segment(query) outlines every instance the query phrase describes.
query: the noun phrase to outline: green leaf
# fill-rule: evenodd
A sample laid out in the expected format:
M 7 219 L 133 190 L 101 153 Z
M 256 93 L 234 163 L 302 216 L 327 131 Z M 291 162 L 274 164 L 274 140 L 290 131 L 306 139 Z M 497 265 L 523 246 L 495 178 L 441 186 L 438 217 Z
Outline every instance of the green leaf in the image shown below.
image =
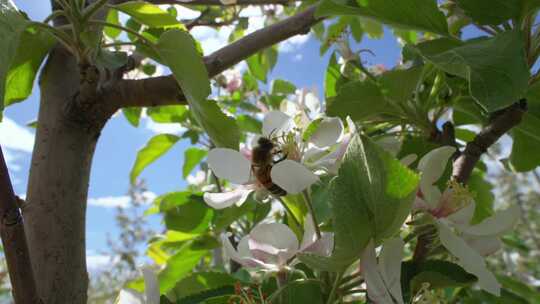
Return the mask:
M 360 22 L 364 31 L 368 34 L 368 37 L 372 39 L 380 39 L 383 37 L 384 33 L 383 26 L 381 23 L 371 19 L 366 18 L 362 18 Z
M 325 303 L 323 299 L 323 295 L 321 293 L 321 286 L 316 282 L 295 281 L 295 282 L 290 283 L 284 288 L 283 293 L 284 303 L 302 303 L 317 304 L 321 304 Z
M 334 261 L 338 259 L 352 261 L 357 258 L 372 237 L 377 242 L 394 234 L 401 226 L 410 211 L 419 179 L 418 175 L 403 165 L 367 137 L 356 135 L 349 145 L 337 177 L 331 181 L 329 202 L 332 208 L 335 234 L 335 247 L 333 257 Z
M 100 67 L 106 68 L 110 70 L 114 70 L 125 66 L 128 61 L 127 53 L 124 52 L 110 51 L 104 49 L 100 49 L 97 55 L 96 60 L 96 64 Z
M 514 103 L 524 96 L 527 89 L 529 78 L 529 70 L 526 61 L 522 33 L 517 31 L 502 32 L 493 38 L 476 40 L 435 55 L 429 55 L 423 52 L 424 56 L 438 67 L 448 73 L 467 79 L 469 83 L 471 95 L 488 111 L 494 111 Z
M 142 24 L 152 27 L 160 28 L 163 27 L 172 27 L 184 29 L 185 28 L 182 24 L 177 21 L 175 17 L 155 5 L 151 4 L 147 2 L 139 1 L 132 1 L 126 2 L 113 6 L 112 7 L 132 17 L 137 21 Z
M 492 192 L 493 185 L 486 180 L 483 173 L 479 169 L 474 169 L 468 182 L 468 187 L 473 193 L 476 206 L 473 218 L 471 224 L 478 224 L 483 220 L 489 217 L 493 214 L 493 208 L 494 196 Z
M 414 295 L 422 285 L 422 283 L 430 283 L 430 289 L 434 289 L 452 287 L 460 287 L 467 286 L 475 282 L 476 282 L 476 277 L 466 272 L 463 268 L 456 264 L 450 262 L 438 260 L 428 260 L 421 263 L 414 263 L 413 261 L 409 261 L 402 263 L 402 286 L 406 294 L 410 292 Z
M 529 286 L 525 284 L 518 280 L 508 276 L 498 276 L 497 279 L 502 285 L 505 288 L 519 296 L 520 296 L 527 300 L 531 303 L 540 303 L 540 293 Z
M 6 82 L 10 67 L 11 67 L 17 56 L 17 52 L 21 37 L 26 29 L 28 22 L 12 3 L 12 1 L 6 0 L 0 0 L 0 38 L 3 46 L 0 51 L 0 111 L 3 110 L 5 101 L 4 100 L 6 93 Z
M 523 13 L 527 13 L 527 8 L 537 6 L 539 5 L 539 1 L 535 0 L 515 0 L 511 1 L 503 0 L 493 0 L 489 1 L 477 0 L 457 0 L 456 2 L 466 15 L 472 19 L 477 23 L 483 25 L 498 25 L 511 19 L 519 19 Z
M 213 217 L 214 212 L 202 199 L 196 200 L 192 197 L 190 200 L 167 211 L 164 218 L 167 229 L 192 234 L 199 234 L 205 232 L 208 228 Z
M 138 107 L 131 107 L 129 108 L 124 108 L 123 107 L 122 112 L 127 120 L 132 126 L 137 127 L 139 126 L 141 113 L 142 112 L 142 108 Z
M 237 123 L 240 130 L 257 134 L 261 134 L 262 132 L 262 123 L 258 120 L 251 116 L 249 115 L 241 114 L 236 117 L 236 123 Z
M 160 196 L 155 199 L 154 204 L 159 206 L 159 212 L 166 212 L 172 209 L 183 205 L 188 203 L 192 201 L 196 201 L 198 203 L 204 202 L 201 195 L 194 193 L 190 191 L 182 191 L 178 192 L 171 192 Z
M 285 95 L 294 94 L 296 90 L 296 86 L 293 84 L 285 80 L 279 79 L 275 79 L 272 83 L 272 94 L 281 94 Z
M 313 120 L 312 120 L 309 124 L 305 129 L 302 135 L 302 140 L 305 142 L 309 141 L 315 132 L 316 132 L 320 125 L 323 120 L 323 118 L 318 118 Z
M 119 16 L 119 15 L 118 11 L 114 9 L 109 9 L 106 18 L 106 22 L 110 23 L 111 24 L 120 25 Z M 118 37 L 121 33 L 121 30 L 117 28 L 109 27 L 104 27 L 104 33 L 109 37 L 114 39 Z
M 400 28 L 413 29 L 421 31 L 426 31 L 444 35 L 448 35 L 448 28 L 444 14 L 437 8 L 437 1 L 433 0 L 413 0 L 405 1 L 395 0 L 379 1 L 359 0 L 355 1 L 335 0 L 322 0 L 317 9 L 316 16 L 320 17 L 336 15 L 357 15 L 373 19 L 380 22 Z
M 207 71 L 201 56 L 197 50 L 193 39 L 188 33 L 180 30 L 170 30 L 161 35 L 158 42 L 157 47 L 162 58 L 167 64 L 173 73 L 183 92 L 188 102 L 192 114 L 198 123 L 207 133 L 215 145 L 221 147 L 228 147 L 234 149 L 238 147 L 240 137 L 237 125 L 233 118 L 226 116 L 215 102 L 205 99 L 210 93 L 210 83 Z
M 423 66 L 418 66 L 403 70 L 399 69 L 386 72 L 381 75 L 380 80 L 382 91 L 385 97 L 395 103 L 399 103 L 404 104 L 412 98 L 413 93 L 418 85 L 423 71 Z
M 201 272 L 197 273 L 194 273 L 186 277 L 177 283 L 175 287 L 170 292 L 175 295 L 177 299 L 181 299 L 190 296 L 204 292 L 212 291 L 224 287 L 228 286 L 232 287 L 237 280 L 233 277 L 227 273 L 215 272 Z
M 182 123 L 187 119 L 189 110 L 186 106 L 180 105 L 172 105 L 170 106 L 166 106 L 152 107 L 148 108 L 146 112 L 149 117 L 154 121 L 158 123 Z
M 184 151 L 184 162 L 182 171 L 183 173 L 183 178 L 186 178 L 197 165 L 205 158 L 207 154 L 207 150 L 193 147 L 189 148 Z
M 371 81 L 355 81 L 343 85 L 336 96 L 328 100 L 326 112 L 328 116 L 337 116 L 345 120 L 348 115 L 355 121 L 362 121 L 384 113 L 391 113 L 394 111 L 389 103 L 384 97 L 379 87 Z
M 531 171 L 540 165 L 540 110 L 540 81 L 530 87 L 527 96 L 528 106 L 528 110 L 524 115 L 520 124 L 512 129 L 511 133 L 513 140 L 512 151 L 510 157 L 510 161 L 514 169 L 519 172 Z
M 324 83 L 325 97 L 327 98 L 336 96 L 338 91 L 339 91 L 340 85 L 343 81 L 343 78 L 340 71 L 340 68 L 337 62 L 335 53 L 332 53 L 326 70 Z
M 160 293 L 163 294 L 167 292 L 175 286 L 177 282 L 186 277 L 199 262 L 203 256 L 207 254 L 208 251 L 204 250 L 195 250 L 188 246 L 184 246 L 179 252 L 174 255 L 168 260 L 165 268 L 158 276 L 160 288 Z
M 22 33 L 18 47 L 8 72 L 7 73 L 4 100 L 5 106 L 24 100 L 31 94 L 36 74 L 43 60 L 55 43 L 55 39 L 49 33 L 39 30 L 29 28 Z
M 142 171 L 146 167 L 164 154 L 179 140 L 179 137 L 171 134 L 160 134 L 150 139 L 146 146 L 141 149 L 137 154 L 136 160 L 131 170 L 130 177 L 131 183 L 135 183 L 136 179 Z
M 169 30 L 161 35 L 156 46 L 163 60 L 172 71 L 184 94 L 191 107 L 195 107 L 198 102 L 205 100 L 210 93 L 210 83 L 207 71 L 201 56 L 197 50 L 193 39 L 188 32 L 177 30 Z

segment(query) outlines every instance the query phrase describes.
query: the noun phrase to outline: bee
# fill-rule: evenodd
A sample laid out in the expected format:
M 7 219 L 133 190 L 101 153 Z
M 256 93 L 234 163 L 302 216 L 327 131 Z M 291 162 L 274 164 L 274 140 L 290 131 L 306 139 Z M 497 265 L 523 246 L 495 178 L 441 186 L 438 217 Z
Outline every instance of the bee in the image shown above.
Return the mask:
M 269 138 L 264 137 L 260 137 L 257 142 L 257 144 L 252 151 L 252 171 L 255 177 L 260 184 L 271 193 L 277 196 L 285 196 L 288 192 L 272 182 L 271 175 L 272 166 L 286 159 L 286 155 L 275 161 L 275 156 L 281 152 L 274 141 Z

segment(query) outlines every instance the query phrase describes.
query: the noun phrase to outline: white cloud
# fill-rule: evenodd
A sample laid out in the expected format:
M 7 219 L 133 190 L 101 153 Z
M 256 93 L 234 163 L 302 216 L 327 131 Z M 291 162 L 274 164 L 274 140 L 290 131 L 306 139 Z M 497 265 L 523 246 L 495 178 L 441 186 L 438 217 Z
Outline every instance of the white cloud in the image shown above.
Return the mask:
M 297 50 L 310 39 L 310 34 L 305 34 L 307 35 L 297 35 L 290 38 L 279 44 L 279 51 L 286 53 L 291 52 L 293 52 Z
M 155 133 L 162 134 L 160 133 L 179 134 L 184 132 L 187 130 L 184 126 L 183 128 L 179 123 L 157 123 L 152 120 L 152 119 L 146 117 L 142 119 L 145 121 L 145 128 Z
M 126 208 L 130 207 L 131 200 L 130 196 L 124 195 L 126 196 L 109 196 L 94 198 L 88 198 L 88 205 L 97 207 L 110 208 L 115 208 L 119 207 L 122 208 Z M 146 191 L 141 194 L 143 199 L 149 204 L 153 202 L 153 201 L 157 196 L 156 194 L 150 191 Z
M 3 120 L 0 124 L 0 144 L 3 148 L 7 148 L 29 153 L 32 152 L 35 135 L 26 128 L 18 124 L 14 121 L 4 116 Z
M 102 254 L 98 254 L 92 251 L 87 251 L 86 256 L 87 267 L 90 272 L 97 272 L 106 268 L 106 267 L 110 267 L 110 265 L 115 263 L 118 262 L 118 258 L 113 257 L 113 256 Z
M 198 26 L 193 28 L 190 32 L 196 40 L 198 40 L 200 43 L 205 55 L 208 55 L 221 48 L 227 45 L 229 36 L 233 30 L 233 26 L 224 26 L 217 30 L 211 27 L 203 26 Z
M 293 61 L 295 62 L 298 62 L 302 60 L 303 59 L 303 55 L 301 54 L 297 54 L 293 57 Z
M 21 166 L 15 163 L 15 161 L 20 158 L 19 157 L 18 153 L 14 153 L 12 150 L 8 149 L 3 149 L 3 155 L 7 166 L 10 172 L 14 172 L 19 171 L 21 170 Z

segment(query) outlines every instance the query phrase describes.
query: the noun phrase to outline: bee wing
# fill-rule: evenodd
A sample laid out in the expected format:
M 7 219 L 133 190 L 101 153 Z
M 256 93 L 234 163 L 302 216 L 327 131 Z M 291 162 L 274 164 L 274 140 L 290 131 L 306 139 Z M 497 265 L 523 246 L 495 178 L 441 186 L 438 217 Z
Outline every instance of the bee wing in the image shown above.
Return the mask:
M 319 177 L 303 165 L 298 162 L 290 160 L 285 160 L 276 164 L 272 167 L 271 174 L 272 182 L 291 194 L 296 194 L 301 192 L 306 189 L 315 182 L 319 181 Z

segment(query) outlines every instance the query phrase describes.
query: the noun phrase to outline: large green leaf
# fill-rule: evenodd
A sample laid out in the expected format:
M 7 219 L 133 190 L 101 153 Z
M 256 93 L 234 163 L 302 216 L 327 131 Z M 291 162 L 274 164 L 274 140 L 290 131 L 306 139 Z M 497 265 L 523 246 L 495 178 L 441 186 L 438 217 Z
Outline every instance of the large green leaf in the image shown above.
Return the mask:
M 514 0 L 510 1 L 506 0 L 492 0 L 488 1 L 482 0 L 457 0 L 459 7 L 463 10 L 465 14 L 479 24 L 484 25 L 497 25 L 502 23 L 511 19 L 518 19 L 524 15 L 529 13 L 540 5 L 540 1 L 536 0 Z
M 130 182 L 135 183 L 136 179 L 142 171 L 146 167 L 160 157 L 170 149 L 179 139 L 179 137 L 171 134 L 160 134 L 150 139 L 146 146 L 139 150 L 137 155 L 136 160 L 131 170 L 130 177 Z
M 142 24 L 146 25 L 150 27 L 170 27 L 185 28 L 182 24 L 178 22 L 174 16 L 163 10 L 159 7 L 150 3 L 142 1 L 132 1 L 112 6 L 116 9 L 132 17 L 137 21 Z
M 179 30 L 170 30 L 161 35 L 158 41 L 157 46 L 161 57 L 171 70 L 180 86 L 188 102 L 192 114 L 198 123 L 208 134 L 214 144 L 218 146 L 236 149 L 239 143 L 239 133 L 238 128 L 233 118 L 226 116 L 215 102 L 206 99 L 210 92 L 210 84 L 207 71 L 201 56 L 196 48 L 194 40 L 187 32 Z
M 493 206 L 494 196 L 492 192 L 493 185 L 486 180 L 483 173 L 479 170 L 475 169 L 472 174 L 468 182 L 468 186 L 470 190 L 474 193 L 474 198 L 476 205 L 474 215 L 472 220 L 472 224 L 477 224 L 489 217 L 493 214 Z
M 294 94 L 296 90 L 296 86 L 290 82 L 285 80 L 279 79 L 275 79 L 272 83 L 272 94 L 284 94 L 282 95 Z
M 397 69 L 386 72 L 381 75 L 380 80 L 382 91 L 385 97 L 395 103 L 404 103 L 412 98 L 413 93 L 419 84 L 420 79 L 423 70 L 423 66 L 416 66 L 408 69 Z
M 160 123 L 172 123 L 176 122 L 180 123 L 185 121 L 187 119 L 189 110 L 186 106 L 182 105 L 173 105 L 169 106 L 152 107 L 147 109 L 147 115 L 154 121 Z
M 326 113 L 330 116 L 337 116 L 343 119 L 349 116 L 355 121 L 359 121 L 372 118 L 384 113 L 391 113 L 394 111 L 391 105 L 384 97 L 379 87 L 373 82 L 367 80 L 365 81 L 356 81 L 348 83 L 342 86 L 338 93 L 335 97 L 328 99 Z
M 420 49 L 426 58 L 438 67 L 448 73 L 462 77 L 469 81 L 470 93 L 487 111 L 494 111 L 514 103 L 524 96 L 528 86 L 529 72 L 525 56 L 523 37 L 522 33 L 517 31 L 508 31 L 500 34 L 493 38 L 476 40 L 438 54 L 427 54 L 421 47 Z
M 164 218 L 167 229 L 192 234 L 196 234 L 205 232 L 209 226 L 214 214 L 213 209 L 207 206 L 202 199 L 197 200 L 193 198 L 167 211 Z
M 183 178 L 186 178 L 195 167 L 205 158 L 207 154 L 207 150 L 193 147 L 189 148 L 184 151 L 184 162 L 182 170 L 183 176 Z
M 321 293 L 321 287 L 319 283 L 313 282 L 296 281 L 291 283 L 290 283 L 284 288 L 283 293 L 283 303 L 302 303 L 317 304 L 321 304 L 325 303 L 323 299 L 323 295 Z
M 2 47 L 0 51 L 0 112 L 4 107 L 4 98 L 6 94 L 6 80 L 10 68 L 15 60 L 20 39 L 28 24 L 28 22 L 20 12 L 16 8 L 10 0 L 0 0 L 0 39 L 2 42 Z
M 175 295 L 177 299 L 181 299 L 193 295 L 198 294 L 205 291 L 209 291 L 221 288 L 227 286 L 233 286 L 237 280 L 233 277 L 227 273 L 215 272 L 201 272 L 199 273 L 194 273 L 183 279 L 177 283 L 175 287 L 171 290 L 171 294 Z
M 448 26 L 444 14 L 437 8 L 437 1 L 433 0 L 411 0 L 407 1 L 395 0 L 388 0 L 384 1 L 374 0 L 359 0 L 355 1 L 339 0 L 323 0 L 317 10 L 316 16 L 349 15 L 357 15 L 365 17 L 400 28 L 413 29 L 421 31 L 426 31 L 444 35 L 448 35 Z
M 340 66 L 338 65 L 335 53 L 332 53 L 326 70 L 324 84 L 325 97 L 327 98 L 336 96 L 343 81 L 343 77 L 340 71 Z
M 36 74 L 43 60 L 55 43 L 55 39 L 49 33 L 33 28 L 29 28 L 22 33 L 18 47 L 8 72 L 7 75 L 4 102 L 5 106 L 24 100 L 31 94 Z
M 180 251 L 168 259 L 165 269 L 158 274 L 161 295 L 165 293 L 174 287 L 176 283 L 186 277 L 199 262 L 204 255 L 209 252 L 205 250 L 196 250 L 188 246 L 184 246 Z
M 511 134 L 513 138 L 513 144 L 510 159 L 512 165 L 515 170 L 521 172 L 533 170 L 540 165 L 540 82 L 538 82 L 529 88 L 527 95 L 528 106 L 528 110 L 524 115 L 521 123 L 512 130 Z
M 394 234 L 400 227 L 409 213 L 419 179 L 418 175 L 403 165 L 367 137 L 356 135 L 349 145 L 337 177 L 331 182 L 329 203 L 331 204 L 333 214 L 335 235 L 335 247 L 333 256 L 334 260 L 346 260 L 351 261 L 357 258 L 371 238 L 377 242 Z

